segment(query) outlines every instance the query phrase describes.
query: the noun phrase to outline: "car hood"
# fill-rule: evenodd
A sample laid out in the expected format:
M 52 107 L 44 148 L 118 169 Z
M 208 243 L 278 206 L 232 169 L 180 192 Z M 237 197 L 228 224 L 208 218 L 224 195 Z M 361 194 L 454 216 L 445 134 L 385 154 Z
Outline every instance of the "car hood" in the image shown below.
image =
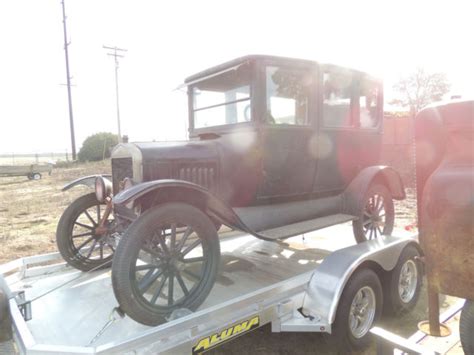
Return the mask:
M 132 143 L 134 145 L 139 149 L 142 155 L 144 162 L 152 160 L 177 160 L 190 159 L 198 161 L 201 160 L 210 160 L 217 159 L 217 152 L 216 143 L 213 141 L 175 141 L 173 142 L 154 142 Z

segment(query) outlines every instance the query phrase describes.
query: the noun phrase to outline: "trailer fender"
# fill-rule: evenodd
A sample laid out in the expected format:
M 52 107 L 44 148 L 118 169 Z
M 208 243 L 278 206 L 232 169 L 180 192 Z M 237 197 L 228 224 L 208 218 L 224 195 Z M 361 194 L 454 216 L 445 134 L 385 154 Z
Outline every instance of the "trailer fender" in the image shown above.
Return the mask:
M 62 188 L 62 191 L 66 191 L 77 185 L 83 185 L 93 188 L 95 183 L 95 179 L 99 176 L 103 177 L 107 179 L 109 179 L 113 176 L 107 174 L 104 174 L 100 175 L 92 175 L 79 178 L 69 183 Z
M 331 325 L 334 322 L 339 301 L 345 286 L 353 274 L 359 269 L 374 263 L 386 271 L 392 271 L 395 267 L 401 254 L 406 246 L 414 244 L 417 249 L 418 245 L 415 238 L 404 238 L 389 236 L 382 236 L 382 237 L 335 251 L 323 260 L 321 264 L 314 272 L 308 285 L 302 309 L 304 315 L 314 317 L 318 319 L 323 323 L 329 326 L 328 333 L 331 329 Z
M 386 166 L 372 166 L 361 170 L 359 174 L 352 181 L 346 189 L 343 194 L 344 212 L 348 214 L 358 215 L 361 207 L 362 202 L 366 192 L 374 181 L 379 181 L 385 185 L 389 190 L 393 198 L 397 200 L 402 200 L 406 197 L 403 183 L 399 174 L 393 168 Z
M 113 197 L 113 203 L 115 209 L 128 205 L 132 202 L 147 197 L 151 198 L 150 206 L 169 201 L 176 202 L 176 201 L 189 203 L 199 208 L 214 220 L 230 227 L 242 230 L 257 236 L 255 232 L 248 228 L 236 214 L 229 205 L 214 195 L 207 189 L 199 185 L 184 180 L 168 179 L 161 179 L 137 184 L 125 190 L 123 190 Z

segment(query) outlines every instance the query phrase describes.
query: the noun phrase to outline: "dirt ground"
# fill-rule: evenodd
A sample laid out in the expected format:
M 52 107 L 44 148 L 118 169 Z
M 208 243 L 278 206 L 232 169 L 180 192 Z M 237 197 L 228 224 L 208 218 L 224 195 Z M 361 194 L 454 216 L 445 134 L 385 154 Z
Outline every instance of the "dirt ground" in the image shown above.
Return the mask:
M 0 264 L 25 256 L 57 251 L 55 239 L 56 225 L 64 209 L 77 197 L 90 191 L 87 187 L 78 187 L 62 193 L 61 188 L 67 183 L 79 177 L 99 173 L 110 173 L 110 161 L 96 163 L 90 163 L 64 168 L 54 169 L 51 176 L 44 176 L 42 180 L 36 181 L 29 181 L 26 177 L 0 178 Z M 237 354 L 250 352 L 261 354 L 285 354 L 296 353 L 300 354 L 313 353 L 332 354 L 331 348 L 320 334 L 288 333 L 271 333 L 270 326 L 264 326 L 237 340 L 224 345 L 210 352 L 216 354 Z M 394 319 L 387 319 L 382 322 L 383 326 L 403 336 L 407 336 L 416 331 L 416 326 L 418 322 L 427 318 L 427 305 L 426 292 L 423 292 L 417 307 L 410 314 Z M 402 228 L 413 226 L 416 220 L 416 203 L 413 189 L 407 189 L 407 199 L 403 201 L 396 201 L 396 226 Z M 454 298 L 448 297 L 442 297 L 441 302 L 444 309 L 454 302 Z M 366 354 L 373 353 L 375 349 L 371 348 Z
M 67 168 L 54 169 L 51 176 L 45 175 L 41 180 L 31 181 L 24 177 L 0 177 L 0 264 L 21 257 L 38 254 L 57 251 L 55 239 L 56 225 L 63 211 L 74 199 L 83 194 L 89 192 L 88 188 L 82 186 L 74 188 L 66 192 L 61 191 L 62 187 L 69 182 L 79 177 L 100 173 L 110 173 L 110 161 L 95 163 L 87 163 Z

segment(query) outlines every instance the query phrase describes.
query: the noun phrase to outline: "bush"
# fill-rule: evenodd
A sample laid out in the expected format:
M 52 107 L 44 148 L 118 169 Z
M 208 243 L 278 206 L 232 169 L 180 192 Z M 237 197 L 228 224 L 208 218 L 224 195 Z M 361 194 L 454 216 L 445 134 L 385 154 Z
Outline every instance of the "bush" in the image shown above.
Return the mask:
M 111 149 L 113 147 L 118 143 L 118 139 L 117 135 L 111 133 L 105 132 L 101 132 L 92 135 L 86 138 L 78 154 L 79 161 L 99 161 L 104 159 L 110 157 Z

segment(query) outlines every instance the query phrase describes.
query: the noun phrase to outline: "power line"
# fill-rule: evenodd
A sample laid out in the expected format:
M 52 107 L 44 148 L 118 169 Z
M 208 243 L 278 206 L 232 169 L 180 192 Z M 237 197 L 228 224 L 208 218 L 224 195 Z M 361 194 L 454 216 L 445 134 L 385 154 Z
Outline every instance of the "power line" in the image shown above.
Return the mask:
M 115 69 L 116 103 L 117 118 L 118 134 L 118 139 L 119 143 L 122 143 L 122 139 L 120 121 L 119 98 L 118 72 L 119 67 L 119 63 L 118 58 L 122 58 L 125 56 L 123 55 L 126 51 L 127 53 L 127 49 L 122 49 L 115 46 L 116 47 L 111 47 L 103 45 L 103 48 L 107 50 L 112 51 L 112 53 L 107 53 L 107 55 L 112 56 L 114 57 L 115 63 Z
M 76 161 L 76 155 L 75 136 L 74 130 L 73 111 L 72 106 L 71 83 L 71 79 L 69 66 L 69 62 L 68 47 L 70 43 L 67 39 L 66 19 L 65 6 L 64 0 L 61 1 L 62 6 L 63 24 L 64 40 L 64 44 L 66 67 L 67 81 L 68 103 L 69 111 L 70 131 L 71 137 L 72 155 L 72 159 Z

